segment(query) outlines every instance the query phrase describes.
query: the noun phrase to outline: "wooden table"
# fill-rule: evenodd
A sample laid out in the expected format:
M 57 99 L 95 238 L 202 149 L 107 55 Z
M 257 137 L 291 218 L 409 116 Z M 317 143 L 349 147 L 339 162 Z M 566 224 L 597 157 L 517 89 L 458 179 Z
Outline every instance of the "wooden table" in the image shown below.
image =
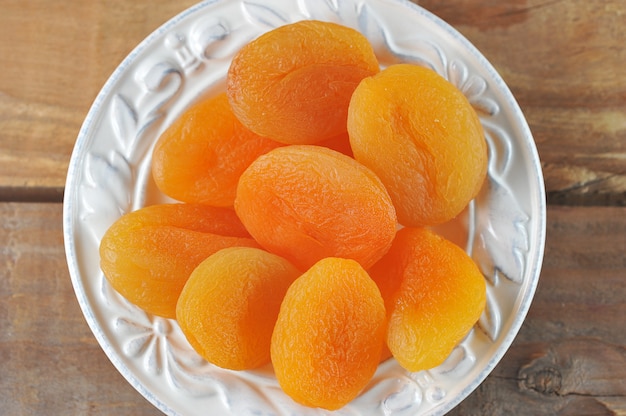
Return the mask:
M 587 1 L 491 0 L 424 0 L 419 3 L 453 25 L 483 52 L 509 85 L 525 113 L 536 140 L 544 171 L 548 203 L 548 226 L 545 259 L 538 289 L 527 319 L 509 352 L 485 382 L 451 414 L 461 415 L 626 415 L 626 3 L 622 0 Z M 104 355 L 83 318 L 71 286 L 64 255 L 61 219 L 63 191 L 67 165 L 80 125 L 99 89 L 126 54 L 142 39 L 170 17 L 192 4 L 194 0 L 82 1 L 0 0 L 0 323 L 0 415 L 61 415 L 79 414 L 154 415 L 159 413 L 123 379 Z

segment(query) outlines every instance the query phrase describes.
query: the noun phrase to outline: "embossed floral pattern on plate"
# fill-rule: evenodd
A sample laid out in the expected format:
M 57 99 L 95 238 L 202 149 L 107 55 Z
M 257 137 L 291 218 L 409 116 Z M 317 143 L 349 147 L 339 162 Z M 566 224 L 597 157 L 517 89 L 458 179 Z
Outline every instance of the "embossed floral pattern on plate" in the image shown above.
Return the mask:
M 171 20 L 140 44 L 121 64 L 100 92 L 82 127 L 71 160 L 65 195 L 64 223 L 67 258 L 77 297 L 92 331 L 115 366 L 138 391 L 166 414 L 254 414 L 273 415 L 326 413 L 298 406 L 282 393 L 269 366 L 256 371 L 234 372 L 220 369 L 203 361 L 190 347 L 175 322 L 143 313 L 110 288 L 98 267 L 98 244 L 107 227 L 124 213 L 148 204 L 169 201 L 156 190 L 149 173 L 151 149 L 160 132 L 194 100 L 221 90 L 230 60 L 239 48 L 258 35 L 272 28 L 302 19 L 335 21 L 359 30 L 370 39 L 383 66 L 401 62 L 410 62 L 430 67 L 452 82 L 465 94 L 480 116 L 490 151 L 488 178 L 480 194 L 456 220 L 436 228 L 469 252 L 479 264 L 488 284 L 488 305 L 478 324 L 442 365 L 429 371 L 408 374 L 393 359 L 381 364 L 369 386 L 353 403 L 334 413 L 344 415 L 420 415 L 445 413 L 474 390 L 493 368 L 509 346 L 528 310 L 537 283 L 545 237 L 545 209 L 543 184 L 538 159 L 530 131 L 509 90 L 488 62 L 468 41 L 442 21 L 412 3 L 395 0 L 282 0 L 228 1 L 204 1 Z

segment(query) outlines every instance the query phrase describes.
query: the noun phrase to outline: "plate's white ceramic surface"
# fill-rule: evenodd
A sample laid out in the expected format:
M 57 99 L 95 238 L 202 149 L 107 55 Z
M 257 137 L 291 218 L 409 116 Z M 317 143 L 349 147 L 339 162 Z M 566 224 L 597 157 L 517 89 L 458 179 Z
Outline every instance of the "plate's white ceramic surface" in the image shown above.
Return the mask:
M 119 215 L 150 203 L 165 201 L 152 183 L 149 172 L 151 147 L 158 136 L 194 99 L 224 89 L 224 78 L 233 54 L 254 37 L 277 26 L 303 19 L 331 20 L 358 29 L 370 39 L 383 66 L 408 61 L 431 67 L 463 91 L 480 115 L 490 147 L 489 177 L 481 194 L 456 221 L 438 229 L 468 250 L 479 264 L 488 282 L 488 301 L 486 310 L 478 325 L 439 368 L 413 374 L 405 372 L 392 359 L 382 364 L 367 389 L 353 402 L 335 414 L 346 415 L 411 415 L 444 414 L 471 393 L 496 365 L 516 335 L 527 312 L 536 287 L 544 249 L 545 225 L 544 189 L 539 162 L 530 131 L 511 93 L 486 59 L 453 28 L 412 3 L 393 0 L 224 0 L 203 2 L 169 21 L 145 40 L 122 62 L 98 95 L 82 127 L 71 160 L 65 192 L 64 215 L 65 244 L 71 279 L 84 315 L 102 348 L 127 381 L 164 413 L 187 415 L 319 415 L 327 412 L 299 407 L 281 392 L 269 368 L 251 372 L 229 372 L 203 362 L 188 345 L 175 322 L 147 315 L 127 302 L 109 287 L 99 268 L 98 244 L 105 230 Z

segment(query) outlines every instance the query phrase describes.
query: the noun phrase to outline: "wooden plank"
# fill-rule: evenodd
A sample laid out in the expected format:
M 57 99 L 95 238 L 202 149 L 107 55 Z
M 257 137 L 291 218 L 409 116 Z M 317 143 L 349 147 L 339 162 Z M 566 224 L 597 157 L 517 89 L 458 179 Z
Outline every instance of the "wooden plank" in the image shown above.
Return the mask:
M 510 350 L 483 384 L 450 414 L 457 415 L 510 414 L 515 415 L 626 415 L 626 259 L 626 207 L 590 207 L 584 208 L 550 207 L 548 213 L 548 236 L 545 259 L 539 286 L 527 319 Z M 0 331 L 0 410 L 1 414 L 38 414 L 155 415 L 159 413 L 130 386 L 117 372 L 101 350 L 83 318 L 73 292 L 64 257 L 61 220 L 62 208 L 60 204 L 0 203 Z
M 548 211 L 548 226 L 545 259 L 536 295 L 526 320 L 512 347 L 494 371 L 478 389 L 451 414 L 458 415 L 510 414 L 515 415 L 626 415 L 626 278 L 626 208 L 590 208 L 550 207 Z
M 512 89 L 528 119 L 538 146 L 544 169 L 549 203 L 576 205 L 625 205 L 626 198 L 626 80 L 623 74 L 626 67 L 626 32 L 623 27 L 626 4 L 623 0 L 586 1 L 580 0 L 561 1 L 519 0 L 505 2 L 469 0 L 414 0 L 455 26 L 474 43 L 494 65 Z M 113 70 L 134 46 L 166 20 L 196 2 L 192 0 L 177 2 L 163 0 L 126 2 L 64 0 L 51 3 L 44 0 L 4 0 L 0 17 L 0 66 L 4 69 L 0 81 L 0 200 L 60 200 L 71 150 L 83 119 L 97 93 Z
M 505 1 L 477 1 L 455 0 L 442 2 L 435 0 L 419 0 L 419 4 L 441 17 L 455 27 L 477 46 L 496 68 L 512 90 L 527 118 L 537 144 L 544 171 L 549 203 L 576 205 L 626 205 L 626 78 L 623 71 L 626 66 L 626 33 L 623 29 L 626 12 L 626 3 L 621 0 L 591 2 L 579 0 L 561 1 L 527 0 Z
M 2 72 L 0 79 L 0 200 L 37 200 L 61 200 L 69 158 L 83 119 L 101 87 L 123 58 L 146 36 L 167 20 L 197 1 L 193 0 L 171 1 L 161 0 L 132 2 L 116 0 L 112 1 L 85 1 L 67 0 L 52 2 L 41 0 L 4 0 L 0 17 L 0 65 Z
M 159 413 L 128 384 L 108 360 L 90 331 L 82 315 L 71 286 L 64 254 L 61 217 L 62 204 L 4 204 L 0 205 L 0 295 L 0 392 L 0 415 L 52 415 L 71 414 L 110 415 L 155 415 Z

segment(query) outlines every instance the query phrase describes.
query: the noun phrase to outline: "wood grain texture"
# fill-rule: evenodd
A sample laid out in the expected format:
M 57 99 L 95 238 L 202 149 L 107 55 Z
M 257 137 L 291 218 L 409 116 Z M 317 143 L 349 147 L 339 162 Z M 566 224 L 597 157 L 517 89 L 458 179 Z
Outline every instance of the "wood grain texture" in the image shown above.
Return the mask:
M 626 207 L 626 152 L 626 3 L 622 0 L 585 1 L 581 0 L 414 0 L 458 29 L 490 60 L 512 90 L 528 120 L 538 148 L 544 172 L 549 204 L 546 254 L 537 293 L 523 327 L 505 357 L 480 387 L 454 410 L 451 415 L 626 415 Z M 156 415 L 161 414 L 125 381 L 105 356 L 85 322 L 72 289 L 63 250 L 61 202 L 69 158 L 82 121 L 101 87 L 124 57 L 161 24 L 196 1 L 154 1 L 0 0 L 0 209 L 0 392 L 0 415 Z
M 623 28 L 626 21 L 626 2 L 619 0 L 592 2 L 581 0 L 487 0 L 483 1 L 455 0 L 442 2 L 435 0 L 419 0 L 419 4 L 445 20 L 466 36 L 490 61 L 508 84 L 526 116 L 536 141 L 544 172 L 549 203 L 576 205 L 626 205 L 626 51 L 626 32 Z
M 115 0 L 111 1 L 88 1 L 2 0 L 0 4 L 0 66 L 2 73 L 0 77 L 0 200 L 61 200 L 69 159 L 82 122 L 98 92 L 121 61 L 145 37 L 170 18 L 196 2 L 192 0 L 170 1 L 161 0 L 132 2 Z
M 62 226 L 62 204 L 30 204 L 0 203 L 0 347 L 0 415 L 155 415 L 159 413 L 125 381 L 109 361 L 86 324 L 73 291 L 64 255 Z
M 536 294 L 526 320 L 508 353 L 480 388 L 450 414 L 455 415 L 626 415 L 626 233 L 626 208 L 610 207 L 602 208 L 558 207 L 549 207 L 545 258 Z
M 452 411 L 451 415 L 624 415 L 626 407 L 626 307 L 626 207 L 597 207 L 577 208 L 549 207 L 546 254 L 537 292 L 526 321 L 511 348 L 494 371 L 476 391 Z M 92 415 L 155 415 L 160 413 L 127 383 L 106 358 L 86 324 L 74 295 L 64 257 L 61 220 L 62 204 L 0 203 L 0 299 L 0 391 L 0 414 L 32 415 L 55 414 Z
M 586 1 L 582 0 L 453 0 L 442 2 L 435 0 L 414 1 L 447 21 L 475 44 L 494 65 L 509 85 L 527 117 L 535 138 L 544 170 L 549 203 L 574 205 L 626 205 L 626 59 L 625 2 L 621 0 Z M 166 20 L 196 2 L 192 0 L 176 2 L 162 0 L 129 2 L 96 0 L 89 2 L 66 0 L 51 3 L 44 0 L 3 0 L 0 16 L 0 66 L 3 72 L 0 78 L 0 200 L 61 200 L 70 154 L 81 124 L 93 100 L 108 77 L 133 47 Z

